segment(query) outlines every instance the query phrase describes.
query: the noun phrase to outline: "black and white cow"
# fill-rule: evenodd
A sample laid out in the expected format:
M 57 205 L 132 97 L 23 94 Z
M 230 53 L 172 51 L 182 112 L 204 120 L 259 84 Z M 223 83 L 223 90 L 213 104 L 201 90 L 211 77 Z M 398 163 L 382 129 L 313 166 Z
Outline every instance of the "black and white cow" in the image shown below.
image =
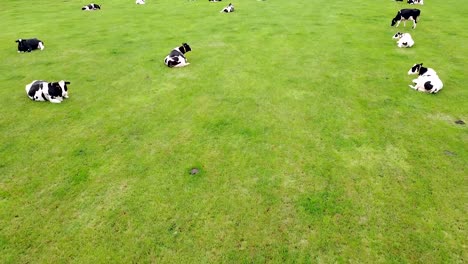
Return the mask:
M 431 68 L 422 67 L 423 63 L 419 63 L 412 66 L 408 72 L 408 75 L 418 74 L 418 78 L 412 81 L 414 85 L 409 85 L 409 87 L 418 91 L 430 93 L 437 93 L 443 88 L 443 84 L 436 72 L 436 71 Z
M 234 7 L 231 2 L 229 5 L 223 8 L 220 12 L 231 13 L 229 12 L 234 12 Z
M 422 0 L 407 0 L 407 3 L 410 4 L 418 4 L 423 5 L 424 3 L 424 1 Z
M 45 81 L 36 80 L 25 86 L 27 95 L 31 100 L 36 101 L 48 101 L 52 103 L 62 103 L 63 99 L 68 98 L 68 90 L 67 86 L 71 82 L 62 80 L 58 82 L 54 82 L 50 83 Z
M 221 2 L 223 0 L 207 0 L 210 2 Z
M 435 94 L 436 93 L 437 93 L 443 88 L 443 84 L 439 77 L 440 76 L 434 75 L 432 76 L 421 76 L 416 79 L 412 81 L 414 85 L 409 85 L 409 87 L 416 90 L 417 91 Z
M 413 46 L 415 42 L 414 41 L 409 33 L 404 33 L 398 32 L 391 38 L 398 40 L 397 42 L 397 46 L 401 48 L 408 48 Z
M 435 70 L 431 68 L 429 68 L 423 67 L 423 63 L 418 63 L 420 64 L 415 64 L 409 69 L 408 74 L 409 75 L 413 75 L 417 74 L 420 76 L 437 76 L 437 74 Z
M 169 55 L 167 55 L 164 61 L 165 64 L 169 67 L 183 67 L 188 65 L 191 63 L 188 63 L 186 57 L 183 55 L 191 50 L 191 48 L 187 43 L 183 43 L 182 46 L 174 48 Z
M 403 9 L 399 10 L 395 17 L 395 18 L 392 19 L 391 26 L 395 26 L 395 24 L 397 28 L 402 20 L 404 22 L 404 26 L 406 26 L 406 21 L 408 20 L 412 20 L 413 22 L 413 27 L 411 28 L 415 29 L 416 27 L 417 22 L 418 18 L 420 15 L 421 11 L 418 9 Z
M 32 38 L 34 39 L 19 39 L 14 42 L 17 42 L 18 44 L 18 52 L 30 52 L 33 50 L 39 49 L 42 50 L 45 48 L 44 43 L 36 38 Z
M 87 5 L 86 5 L 82 7 L 82 10 L 88 11 L 101 9 L 100 5 L 92 3 Z
M 145 4 L 145 0 L 136 0 L 136 4 L 142 5 Z

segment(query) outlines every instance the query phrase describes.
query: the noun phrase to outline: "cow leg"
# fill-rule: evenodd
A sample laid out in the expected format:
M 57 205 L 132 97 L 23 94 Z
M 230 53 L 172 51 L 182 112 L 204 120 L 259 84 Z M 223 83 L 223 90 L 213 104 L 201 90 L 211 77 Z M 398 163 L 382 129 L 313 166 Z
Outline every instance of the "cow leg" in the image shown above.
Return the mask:
M 56 99 L 50 99 L 49 101 L 52 103 L 61 103 L 61 99 L 60 101 L 57 97 Z
M 415 20 L 413 20 L 413 29 L 415 29 L 417 24 L 417 21 Z
M 397 20 L 397 23 L 395 27 L 398 27 L 401 21 L 400 19 L 398 22 Z

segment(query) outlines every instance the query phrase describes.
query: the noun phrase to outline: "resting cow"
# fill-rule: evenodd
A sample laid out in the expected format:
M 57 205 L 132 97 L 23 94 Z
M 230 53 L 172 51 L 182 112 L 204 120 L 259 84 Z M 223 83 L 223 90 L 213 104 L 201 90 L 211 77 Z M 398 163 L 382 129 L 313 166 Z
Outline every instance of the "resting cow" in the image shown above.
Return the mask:
M 397 44 L 398 47 L 403 48 L 408 48 L 413 46 L 414 45 L 414 41 L 409 33 L 404 33 L 398 32 L 391 38 L 396 39 L 398 39 Z
M 58 82 L 54 82 L 50 83 L 45 81 L 36 80 L 25 86 L 27 95 L 31 100 L 36 101 L 48 101 L 52 103 L 60 103 L 66 98 L 68 98 L 68 89 L 67 85 L 71 82 L 62 80 Z
M 30 52 L 37 49 L 43 50 L 45 46 L 44 47 L 44 43 L 36 38 L 32 38 L 34 39 L 19 39 L 14 42 L 17 42 L 18 44 L 18 52 Z
M 82 10 L 88 11 L 101 9 L 100 5 L 92 3 L 87 5 L 86 5 L 82 7 Z
M 188 65 L 191 63 L 188 63 L 186 57 L 183 55 L 187 52 L 191 51 L 191 47 L 186 43 L 183 43 L 182 46 L 174 48 L 169 55 L 167 55 L 164 61 L 165 64 L 169 67 L 183 67 Z

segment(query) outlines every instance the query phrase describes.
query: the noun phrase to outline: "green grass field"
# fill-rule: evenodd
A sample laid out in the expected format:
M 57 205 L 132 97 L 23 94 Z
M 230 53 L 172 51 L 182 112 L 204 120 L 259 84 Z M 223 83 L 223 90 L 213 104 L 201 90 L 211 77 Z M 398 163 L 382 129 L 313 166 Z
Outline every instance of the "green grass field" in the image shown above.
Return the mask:
M 102 10 L 95 12 L 80 11 L 86 1 L 6 0 L 0 4 L 0 106 L 0 263 L 467 263 L 467 125 L 454 124 L 459 119 L 468 122 L 467 96 L 468 4 L 455 0 L 426 0 L 421 17 L 416 29 L 389 26 L 398 9 L 411 7 L 405 3 L 388 0 L 290 0 L 231 0 L 237 11 L 231 14 L 218 13 L 229 1 L 148 0 L 145 6 L 136 6 L 133 0 L 101 0 Z M 61 104 L 33 102 L 27 97 L 23 86 L 37 79 L 52 81 L 70 80 L 69 98 Z M 421 63 L 436 70 L 445 86 L 437 96 L 416 92 L 408 87 L 414 77 L 406 74 L 413 63 Z M 186 55 L 191 65 L 178 69 L 168 69 L 163 62 L 165 56 L 184 41 L 194 49 Z M 15 39 L 34 37 L 44 40 L 46 50 L 18 55 Z M 399 49 L 391 38 L 396 31 L 410 32 L 417 43 L 410 49 Z M 190 175 L 191 168 L 200 168 L 199 174 Z

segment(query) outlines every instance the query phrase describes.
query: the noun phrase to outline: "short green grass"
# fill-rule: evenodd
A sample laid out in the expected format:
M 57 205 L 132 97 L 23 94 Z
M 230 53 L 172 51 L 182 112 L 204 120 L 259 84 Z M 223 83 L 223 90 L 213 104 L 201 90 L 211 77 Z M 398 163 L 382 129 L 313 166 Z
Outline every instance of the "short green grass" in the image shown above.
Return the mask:
M 466 82 L 468 5 L 456 0 L 426 0 L 417 29 L 389 27 L 396 11 L 409 5 L 392 1 L 324 0 L 265 1 L 233 0 L 237 12 L 230 14 L 218 13 L 228 2 L 172 0 L 149 0 L 145 6 L 136 6 L 133 0 L 101 0 L 101 12 L 81 12 L 86 1 L 15 0 L 0 3 L 2 33 L 0 39 L 0 105 L 0 263 L 410 263 L 467 263 L 467 127 L 453 122 L 460 119 L 468 121 Z M 30 101 L 23 87 L 34 79 L 71 81 L 69 99 L 58 105 Z M 420 62 L 437 70 L 446 87 L 437 95 L 418 93 L 408 87 L 413 77 L 406 74 L 410 66 Z M 182 42 L 188 42 L 194 50 L 187 54 L 191 66 L 171 70 L 162 63 L 165 56 Z M 45 41 L 46 50 L 17 55 L 14 39 L 36 37 Z M 398 49 L 391 37 L 398 30 L 410 31 L 417 44 L 411 49 Z M 200 168 L 200 174 L 189 175 L 191 168 Z

